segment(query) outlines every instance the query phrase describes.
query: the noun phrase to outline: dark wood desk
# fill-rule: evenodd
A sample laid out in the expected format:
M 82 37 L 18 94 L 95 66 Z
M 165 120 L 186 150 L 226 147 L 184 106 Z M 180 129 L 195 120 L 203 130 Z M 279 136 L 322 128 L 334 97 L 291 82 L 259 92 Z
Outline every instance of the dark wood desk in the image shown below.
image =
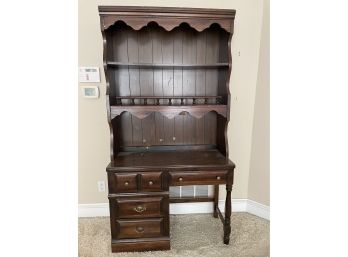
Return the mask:
M 231 195 L 234 171 L 234 164 L 216 150 L 206 150 L 204 151 L 181 151 L 125 153 L 121 153 L 107 166 L 109 188 L 110 216 L 112 239 L 112 248 L 113 252 L 125 251 L 162 250 L 170 249 L 169 212 L 169 203 L 192 202 L 214 202 L 214 217 L 220 217 L 224 227 L 224 243 L 228 245 L 231 229 L 230 221 L 231 209 Z M 193 197 L 169 198 L 169 186 L 183 186 L 184 185 L 214 185 L 214 197 Z M 219 189 L 219 184 L 226 184 L 225 218 L 218 207 Z

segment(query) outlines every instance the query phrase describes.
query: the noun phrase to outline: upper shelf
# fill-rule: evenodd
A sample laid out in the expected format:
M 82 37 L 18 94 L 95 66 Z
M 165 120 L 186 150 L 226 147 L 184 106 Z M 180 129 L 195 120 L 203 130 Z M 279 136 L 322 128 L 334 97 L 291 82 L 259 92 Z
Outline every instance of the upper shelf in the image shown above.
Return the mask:
M 146 105 L 151 103 L 157 105 L 184 105 L 207 104 L 221 104 L 223 97 L 221 96 L 117 96 L 113 97 L 116 101 L 116 105 L 128 104 L 133 105 L 138 104 L 142 105 Z
M 133 63 L 113 62 L 109 61 L 108 63 L 107 61 L 107 65 L 111 67 L 120 67 L 141 68 L 172 68 L 176 67 L 197 69 L 204 68 L 227 68 L 229 67 L 229 63 L 221 63 L 201 64 L 190 64 L 184 63 L 184 64 L 164 63 Z
M 203 117 L 206 113 L 214 111 L 226 118 L 227 116 L 227 105 L 221 104 L 222 96 L 120 96 L 115 98 L 117 104 L 110 107 L 111 120 L 124 112 L 128 112 L 140 119 L 144 119 L 153 112 L 158 112 L 170 119 L 171 119 L 178 115 L 188 113 L 197 118 Z
M 180 8 L 143 7 L 117 6 L 99 6 L 99 12 L 101 19 L 101 29 L 105 30 L 118 21 L 122 21 L 134 29 L 139 30 L 151 22 L 155 22 L 166 30 L 169 31 L 183 23 L 187 23 L 193 28 L 198 31 L 202 31 L 207 28 L 208 28 L 214 24 L 218 24 L 223 29 L 230 33 L 233 33 L 233 23 L 235 15 L 235 10 L 217 9 Z

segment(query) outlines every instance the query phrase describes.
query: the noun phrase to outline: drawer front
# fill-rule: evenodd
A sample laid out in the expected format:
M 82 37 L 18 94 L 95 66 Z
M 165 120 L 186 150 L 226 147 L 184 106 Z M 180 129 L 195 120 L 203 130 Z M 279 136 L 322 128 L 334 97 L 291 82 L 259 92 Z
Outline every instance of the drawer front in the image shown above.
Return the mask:
M 117 237 L 118 239 L 137 238 L 144 238 L 159 237 L 164 236 L 163 229 L 163 218 L 155 218 L 153 219 L 149 219 L 127 220 L 117 220 L 118 233 Z
M 149 172 L 145 173 L 142 173 L 141 176 L 141 190 L 144 191 L 162 191 L 162 173 L 160 172 Z
M 193 185 L 191 184 L 200 185 L 205 185 L 224 184 L 226 183 L 227 173 L 227 171 L 188 171 L 186 172 L 174 172 L 170 173 L 171 177 L 170 185 L 176 186 L 179 185 Z
M 112 177 L 109 181 L 109 192 L 112 193 L 126 193 L 137 192 L 137 174 L 110 174 L 111 178 Z
M 160 196 L 155 197 L 131 198 L 127 197 L 123 198 L 117 198 L 116 202 L 117 206 L 117 210 L 116 217 L 121 218 L 128 218 L 151 217 L 160 217 L 165 215 L 166 209 L 166 205 L 168 205 L 168 197 Z

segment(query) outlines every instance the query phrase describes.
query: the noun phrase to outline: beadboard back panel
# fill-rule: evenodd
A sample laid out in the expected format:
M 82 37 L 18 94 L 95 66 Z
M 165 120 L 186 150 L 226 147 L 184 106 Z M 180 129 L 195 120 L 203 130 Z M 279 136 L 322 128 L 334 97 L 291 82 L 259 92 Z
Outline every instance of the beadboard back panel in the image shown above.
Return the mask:
M 217 114 L 213 112 L 210 112 L 200 119 L 197 119 L 188 114 L 177 116 L 172 119 L 169 119 L 160 113 L 152 113 L 142 120 L 126 112 L 120 115 L 118 119 L 116 119 L 116 128 L 121 134 L 117 143 L 121 148 L 128 147 L 142 146 L 147 147 L 153 146 L 180 145 L 208 145 L 215 146 L 217 141 L 217 125 Z M 216 124 L 213 126 L 210 124 Z
M 213 26 L 201 32 L 198 32 L 187 25 L 183 24 L 169 32 L 160 27 L 155 23 L 151 23 L 137 32 L 122 22 L 118 22 L 106 32 L 107 41 L 113 43 L 107 45 L 107 61 L 122 64 L 123 66 L 110 69 L 108 73 L 110 84 L 110 97 L 123 96 L 205 96 L 222 94 L 226 95 L 225 80 L 228 64 L 228 46 L 227 48 L 228 34 L 223 30 L 218 30 Z M 157 65 L 166 64 L 185 64 L 189 65 L 185 67 L 162 67 L 161 69 L 148 67 L 144 68 L 140 67 L 128 66 L 125 64 L 153 64 Z M 215 64 L 226 64 L 225 68 L 217 67 L 200 68 L 190 67 L 191 64 L 200 64 L 204 65 Z M 111 99 L 110 105 L 115 104 Z M 126 104 L 128 100 L 121 100 Z
M 123 96 L 222 96 L 222 101 L 225 105 L 227 100 L 226 83 L 228 65 L 220 67 L 192 67 L 191 64 L 211 65 L 228 63 L 228 33 L 214 24 L 200 33 L 186 24 L 182 24 L 171 31 L 167 31 L 155 23 L 151 23 L 139 30 L 135 30 L 123 22 L 118 21 L 106 31 L 107 42 L 113 42 L 107 45 L 107 62 L 119 64 L 108 69 L 110 88 L 110 105 L 116 104 L 116 97 Z M 121 135 L 117 148 L 137 146 L 186 145 L 217 145 L 216 132 L 218 128 L 216 112 L 209 112 L 198 120 L 190 115 L 178 115 L 170 120 L 161 114 L 156 112 L 141 120 L 130 113 L 125 112 L 117 119 L 116 126 Z M 136 66 L 136 64 L 173 64 L 173 66 L 149 67 Z M 126 105 L 131 104 L 131 99 L 122 99 L 121 104 Z M 160 99 L 159 104 L 164 105 L 168 104 L 169 99 Z M 192 99 L 184 99 L 184 105 L 192 105 Z M 180 104 L 180 99 L 172 99 L 172 105 Z M 142 99 L 135 99 L 133 104 L 143 104 Z M 154 99 L 148 99 L 147 104 L 156 104 Z M 175 64 L 187 64 L 187 67 L 176 67 Z M 196 104 L 202 104 L 205 99 L 198 99 Z M 208 99 L 207 103 L 215 103 L 216 99 Z

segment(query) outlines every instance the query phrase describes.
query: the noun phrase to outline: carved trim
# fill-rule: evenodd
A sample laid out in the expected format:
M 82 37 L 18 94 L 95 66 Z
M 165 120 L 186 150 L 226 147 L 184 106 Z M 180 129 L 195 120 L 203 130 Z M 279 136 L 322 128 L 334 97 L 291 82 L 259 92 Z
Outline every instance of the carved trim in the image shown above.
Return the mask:
M 226 118 L 227 112 L 227 105 L 208 105 L 186 106 L 155 106 L 149 105 L 147 106 L 111 106 L 111 119 L 115 118 L 116 116 L 120 115 L 124 112 L 128 112 L 140 119 L 143 119 L 150 115 L 151 113 L 156 112 L 160 113 L 165 116 L 169 119 L 171 119 L 178 115 L 188 113 L 194 117 L 199 119 L 209 112 L 214 111 Z
M 139 30 L 148 25 L 149 23 L 154 22 L 159 26 L 166 30 L 166 31 L 170 31 L 179 26 L 186 23 L 192 28 L 200 32 L 210 27 L 214 24 L 218 25 L 227 32 L 231 32 L 231 19 L 225 18 L 220 19 L 214 18 L 201 18 L 179 17 L 140 17 L 124 16 L 109 15 L 103 16 L 103 20 L 102 29 L 105 30 L 117 22 L 122 21 L 135 30 Z
M 231 24 L 230 32 L 228 40 L 228 55 L 229 69 L 227 73 L 226 83 L 227 101 L 227 106 L 231 107 L 231 98 L 230 85 L 230 81 L 232 69 L 232 61 L 231 44 L 234 28 L 234 19 Z M 225 142 L 226 156 L 228 159 L 229 155 L 229 145 L 227 133 L 228 126 L 230 119 L 230 109 L 228 108 L 226 116 L 227 119 L 225 125 L 224 134 Z

